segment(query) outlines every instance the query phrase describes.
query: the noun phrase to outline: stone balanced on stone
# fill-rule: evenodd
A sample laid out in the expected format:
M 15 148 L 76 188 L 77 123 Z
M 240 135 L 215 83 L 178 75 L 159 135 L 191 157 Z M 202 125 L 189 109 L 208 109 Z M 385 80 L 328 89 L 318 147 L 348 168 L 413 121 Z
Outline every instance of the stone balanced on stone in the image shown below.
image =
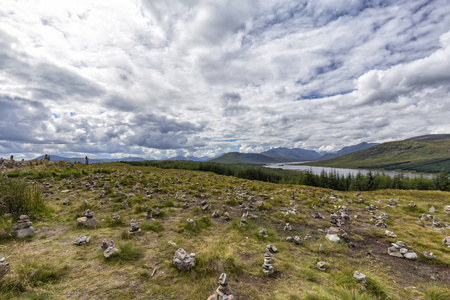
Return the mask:
M 147 219 L 152 219 L 152 208 L 149 206 L 147 210 L 146 220 Z
M 120 249 L 117 249 L 114 244 L 113 240 L 111 240 L 110 245 L 104 252 L 104 257 L 107 258 L 107 259 L 116 255 L 120 252 Z
M 129 231 L 130 234 L 135 234 L 141 232 L 141 230 L 138 226 L 137 224 L 137 220 L 134 216 L 133 219 L 131 221 L 131 229 Z
M 101 249 L 106 250 L 108 248 L 108 244 L 106 239 L 103 239 L 102 242 Z
M 272 260 L 272 255 L 268 253 L 267 253 L 265 254 L 264 255 L 264 262 L 262 266 L 263 267 L 263 271 L 266 275 L 270 275 L 274 273 L 273 261 Z
M 228 287 L 227 277 L 225 273 L 222 273 L 219 278 L 219 286 L 216 290 L 215 294 L 210 296 L 207 300 L 234 300 L 236 299 L 233 294 L 232 290 Z
M 417 253 L 413 252 L 411 247 L 406 244 L 407 243 L 400 241 L 395 242 L 397 243 L 391 243 L 392 245 L 393 246 L 388 248 L 388 254 L 392 256 L 401 258 L 414 259 L 418 258 Z
M 12 225 L 12 231 L 13 229 L 12 235 L 17 238 L 23 238 L 32 236 L 34 233 L 34 229 L 32 226 L 32 222 L 28 220 L 28 216 L 26 215 L 21 215 L 18 221 Z
M 9 262 L 8 264 L 4 256 L 1 260 L 0 258 L 0 279 L 1 279 L 9 272 L 10 268 Z
M 187 254 L 184 249 L 180 248 L 174 253 L 173 263 L 176 268 L 181 271 L 188 271 L 195 267 L 196 262 L 196 258 L 195 253 Z
M 94 216 L 90 209 L 88 209 L 84 211 L 84 217 L 81 217 L 77 218 L 77 222 L 87 227 L 95 227 L 96 225 L 96 219 L 92 216 Z

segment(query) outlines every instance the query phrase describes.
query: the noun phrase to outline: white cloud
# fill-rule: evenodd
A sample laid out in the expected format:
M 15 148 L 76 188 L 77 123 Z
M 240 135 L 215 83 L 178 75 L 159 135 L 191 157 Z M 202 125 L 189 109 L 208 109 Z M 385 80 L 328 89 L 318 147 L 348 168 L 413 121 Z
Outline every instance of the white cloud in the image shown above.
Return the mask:
M 248 4 L 234 1 L 125 1 L 114 0 L 96 1 L 4 0 L 0 9 L 0 104 L 4 118 L 0 119 L 0 155 L 24 153 L 27 157 L 44 152 L 81 153 L 109 156 L 125 156 L 129 153 L 156 158 L 180 154 L 212 155 L 239 150 L 248 152 L 275 147 L 302 147 L 310 149 L 334 149 L 361 142 L 379 142 L 410 137 L 415 135 L 448 131 L 449 59 L 450 5 L 445 1 L 318 1 L 254 1 Z

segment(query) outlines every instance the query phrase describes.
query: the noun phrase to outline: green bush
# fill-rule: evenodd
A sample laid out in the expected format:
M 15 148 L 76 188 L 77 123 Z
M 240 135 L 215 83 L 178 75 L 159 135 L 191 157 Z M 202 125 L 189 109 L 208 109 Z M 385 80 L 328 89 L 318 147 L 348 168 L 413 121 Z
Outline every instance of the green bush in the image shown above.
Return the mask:
M 0 180 L 0 215 L 4 215 L 6 213 L 10 213 L 15 221 L 20 215 L 25 214 L 33 217 L 44 214 L 47 210 L 42 194 L 39 187 L 30 185 L 22 181 L 14 180 Z
M 126 243 L 124 244 L 118 244 L 118 248 L 120 251 L 117 255 L 113 256 L 110 257 L 108 261 L 117 261 L 121 262 L 137 260 L 143 257 L 144 256 L 143 251 L 141 248 L 136 247 L 130 243 Z

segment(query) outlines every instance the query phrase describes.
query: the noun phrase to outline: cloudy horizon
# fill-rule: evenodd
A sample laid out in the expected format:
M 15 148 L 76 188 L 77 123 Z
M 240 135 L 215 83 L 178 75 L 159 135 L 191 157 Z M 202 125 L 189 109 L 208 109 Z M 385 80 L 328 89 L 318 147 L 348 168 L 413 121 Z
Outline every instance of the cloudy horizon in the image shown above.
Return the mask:
M 276 147 L 300 148 L 319 151 L 336 151 L 343 147 L 364 142 L 380 143 L 428 134 L 450 133 L 450 99 L 450 4 L 446 1 L 402 0 L 396 1 L 328 0 L 194 1 L 109 0 L 105 1 L 5 0 L 0 9 L 0 156 L 30 159 L 45 153 L 98 158 L 137 156 L 149 159 L 178 156 L 213 156 L 231 151 L 259 152 Z

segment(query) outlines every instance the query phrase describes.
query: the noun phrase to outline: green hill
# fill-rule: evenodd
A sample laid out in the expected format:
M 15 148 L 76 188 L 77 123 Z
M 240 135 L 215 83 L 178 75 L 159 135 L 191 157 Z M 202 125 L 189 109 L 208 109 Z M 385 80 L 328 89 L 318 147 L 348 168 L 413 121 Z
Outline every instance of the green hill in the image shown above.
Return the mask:
M 450 174 L 450 134 L 442 135 L 428 135 L 411 138 L 401 141 L 389 142 L 377 145 L 365 150 L 360 151 L 337 158 L 308 164 L 317 166 L 371 169 L 392 170 L 411 171 L 432 173 L 439 172 L 443 170 Z

